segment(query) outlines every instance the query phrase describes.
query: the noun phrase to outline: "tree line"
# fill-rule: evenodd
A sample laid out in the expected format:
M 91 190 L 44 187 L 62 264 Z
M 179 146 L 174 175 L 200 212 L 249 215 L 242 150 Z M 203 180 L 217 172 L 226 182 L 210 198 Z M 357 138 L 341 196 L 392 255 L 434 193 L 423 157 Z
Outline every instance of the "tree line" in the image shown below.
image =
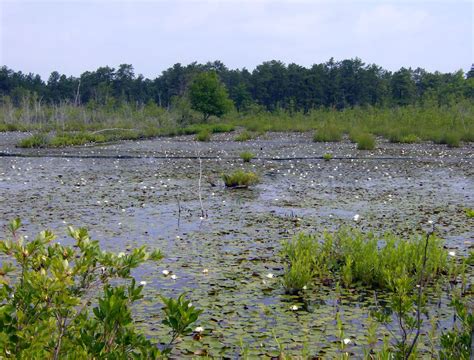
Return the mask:
M 281 109 L 306 112 L 316 108 L 330 108 L 341 109 L 359 106 L 403 106 L 428 101 L 441 105 L 450 104 L 464 98 L 474 99 L 474 67 L 466 74 L 461 70 L 452 73 L 430 72 L 423 69 L 402 68 L 394 72 L 388 71 L 377 65 L 363 63 L 359 58 L 336 61 L 332 58 L 325 63 L 315 64 L 308 68 L 292 63 L 287 65 L 280 61 L 272 60 L 259 65 L 252 71 L 245 69 L 229 69 L 222 62 L 217 61 L 201 64 L 194 62 L 185 66 L 178 63 L 167 69 L 154 79 L 149 79 L 135 73 L 133 66 L 129 64 L 121 64 L 117 69 L 107 66 L 83 73 L 78 77 L 64 75 L 54 71 L 45 82 L 39 75 L 17 72 L 5 66 L 0 68 L 0 95 L 4 101 L 11 101 L 14 106 L 19 106 L 27 99 L 53 104 L 65 103 L 92 106 L 117 106 L 124 103 L 141 105 L 153 102 L 161 107 L 169 108 L 187 96 L 190 86 L 197 75 L 204 72 L 213 72 L 224 85 L 236 109 L 240 111 L 259 106 L 270 111 Z

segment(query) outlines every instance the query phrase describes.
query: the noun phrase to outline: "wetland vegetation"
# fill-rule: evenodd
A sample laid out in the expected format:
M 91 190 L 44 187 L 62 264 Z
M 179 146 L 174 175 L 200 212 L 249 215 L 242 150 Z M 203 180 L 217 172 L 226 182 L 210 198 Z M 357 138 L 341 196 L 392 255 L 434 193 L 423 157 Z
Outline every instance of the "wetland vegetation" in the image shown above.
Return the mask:
M 0 72 L 0 225 L 4 225 L 0 243 L 0 358 L 158 358 L 162 357 L 259 358 L 469 359 L 472 355 L 474 258 L 473 249 L 473 205 L 474 72 L 445 74 L 403 68 L 393 73 L 358 60 L 331 61 L 308 68 L 274 61 L 262 63 L 253 71 L 228 69 L 220 62 L 174 66 L 152 81 L 135 75 L 132 65 L 120 65 L 117 70 L 105 66 L 76 78 L 53 73 L 47 81 L 3 67 Z M 96 242 L 87 231 L 67 225 L 87 225 Z

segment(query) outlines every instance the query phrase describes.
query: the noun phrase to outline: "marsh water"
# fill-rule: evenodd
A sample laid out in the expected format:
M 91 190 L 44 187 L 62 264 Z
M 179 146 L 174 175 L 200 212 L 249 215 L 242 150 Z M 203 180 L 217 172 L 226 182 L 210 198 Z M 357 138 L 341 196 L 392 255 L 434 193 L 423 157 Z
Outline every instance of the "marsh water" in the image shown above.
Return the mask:
M 205 354 L 235 358 L 246 352 L 251 356 L 276 356 L 281 346 L 287 354 L 331 357 L 339 351 L 335 315 L 338 311 L 343 321 L 345 336 L 352 341 L 343 349 L 357 357 L 362 355 L 366 341 L 367 314 L 383 302 L 383 297 L 368 290 L 337 290 L 335 286 L 310 287 L 302 298 L 286 296 L 280 282 L 285 264 L 280 255 L 281 242 L 302 231 L 316 234 L 345 225 L 378 232 L 390 230 L 406 237 L 415 231 L 424 232 L 429 220 L 434 221 L 448 251 L 454 251 L 461 256 L 474 246 L 473 220 L 466 217 L 464 209 L 474 207 L 474 147 L 468 144 L 456 149 L 430 144 L 392 144 L 380 139 L 376 151 L 360 151 L 348 140 L 338 143 L 314 143 L 310 133 L 268 133 L 253 141 L 233 142 L 234 134 L 216 134 L 209 143 L 196 142 L 190 136 L 58 149 L 17 149 L 15 144 L 24 134 L 2 133 L 0 137 L 0 223 L 4 237 L 5 224 L 14 217 L 21 217 L 24 223 L 23 232 L 31 237 L 38 231 L 47 228 L 53 229 L 62 243 L 70 241 L 66 235 L 66 225 L 83 226 L 107 249 L 119 252 L 144 244 L 163 251 L 166 258 L 157 265 L 146 265 L 135 272 L 137 279 L 146 281 L 145 298 L 134 310 L 147 335 L 166 341 L 167 334 L 161 325 L 159 294 L 170 296 L 186 292 L 194 305 L 205 310 L 197 324 L 205 328 L 203 339 L 195 340 L 190 336 L 179 343 L 176 350 L 181 355 Z M 239 167 L 259 173 L 260 183 L 249 189 L 226 190 L 220 176 Z M 439 318 L 439 327 L 448 326 L 453 313 L 445 293 L 433 297 L 431 315 Z M 247 149 L 257 156 L 248 164 L 244 164 L 238 155 Z M 430 348 L 428 336 L 422 336 L 421 352 Z M 174 280 L 163 275 L 161 270 L 169 270 L 178 277 Z M 329 151 L 335 158 L 325 162 L 321 156 Z M 423 334 L 431 329 L 430 321 L 425 321 Z M 380 343 L 387 330 L 380 327 Z M 360 221 L 354 222 L 354 214 L 360 214 Z

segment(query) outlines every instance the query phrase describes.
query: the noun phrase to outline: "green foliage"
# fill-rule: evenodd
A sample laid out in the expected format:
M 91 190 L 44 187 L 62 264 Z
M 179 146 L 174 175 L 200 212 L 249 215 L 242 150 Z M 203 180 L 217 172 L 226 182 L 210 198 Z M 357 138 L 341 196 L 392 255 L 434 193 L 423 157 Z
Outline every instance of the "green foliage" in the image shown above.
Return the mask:
M 341 141 L 342 137 L 342 131 L 338 128 L 334 126 L 331 125 L 327 125 L 323 127 L 319 129 L 318 129 L 314 135 L 313 140 L 316 142 L 336 142 Z
M 359 284 L 378 289 L 390 289 L 392 279 L 400 277 L 406 274 L 411 278 L 419 270 L 422 258 L 422 250 L 424 243 L 423 237 L 417 236 L 406 240 L 389 233 L 379 237 L 371 233 L 364 233 L 355 229 L 348 229 L 344 228 L 334 233 L 324 233 L 322 239 L 311 235 L 301 234 L 283 244 L 283 255 L 288 261 L 290 265 L 296 263 L 300 256 L 308 262 L 316 280 L 321 281 L 331 277 L 335 282 L 340 280 L 347 286 Z M 447 269 L 447 255 L 442 246 L 442 241 L 433 235 L 429 241 L 428 258 L 426 266 L 427 279 L 434 279 Z
M 255 173 L 251 172 L 246 172 L 242 170 L 237 170 L 231 174 L 224 174 L 222 177 L 226 187 L 235 188 L 246 188 L 251 185 L 258 183 L 259 179 Z
M 434 137 L 433 141 L 438 144 L 445 144 L 449 147 L 452 148 L 461 146 L 460 145 L 461 137 L 458 133 L 452 132 L 448 132 L 446 133 L 440 134 Z
M 165 306 L 163 310 L 165 314 L 165 317 L 162 323 L 170 328 L 172 332 L 172 338 L 170 342 L 171 344 L 178 336 L 191 334 L 193 330 L 192 331 L 191 325 L 195 323 L 202 312 L 202 310 L 198 310 L 188 301 L 184 297 L 184 293 L 177 298 L 177 299 L 162 297 L 161 298 Z
M 49 230 L 40 232 L 38 236 L 29 242 L 20 234 L 21 220 L 15 219 L 9 224 L 10 238 L 0 241 L 0 252 L 4 258 L 0 274 L 0 358 L 48 358 L 52 359 L 67 358 L 96 358 L 119 359 L 140 358 L 155 359 L 170 351 L 172 342 L 163 352 L 135 328 L 131 305 L 142 298 L 143 285 L 137 285 L 130 272 L 147 260 L 158 261 L 163 257 L 160 251 L 147 252 L 145 247 L 135 248 L 126 254 L 103 251 L 96 240 L 92 240 L 84 228 L 76 229 L 69 227 L 69 234 L 74 240 L 74 246 L 66 246 L 54 241 L 55 235 Z M 191 322 L 196 320 L 200 312 L 192 307 L 187 310 L 186 326 L 171 329 L 177 335 L 186 335 Z M 181 304 L 189 305 L 181 296 L 177 301 Z M 120 285 L 112 286 L 118 282 L 113 279 L 120 279 Z M 167 303 L 173 302 L 167 298 Z
M 231 110 L 233 106 L 232 100 L 229 99 L 226 89 L 220 82 L 217 73 L 213 72 L 204 72 L 195 76 L 195 77 L 189 88 L 189 96 L 191 103 L 193 109 L 202 113 L 205 121 L 207 121 L 210 116 L 216 116 L 220 117 Z
M 327 153 L 323 154 L 323 159 L 326 161 L 330 161 L 333 157 L 334 156 L 330 153 Z
M 249 151 L 245 151 L 241 153 L 240 152 L 240 157 L 243 161 L 244 162 L 250 162 L 254 157 L 255 159 L 255 154 Z
M 357 135 L 356 139 L 357 143 L 357 149 L 362 150 L 372 150 L 375 148 L 376 144 L 375 138 L 372 134 L 368 133 L 364 133 Z
M 195 139 L 197 141 L 203 142 L 207 142 L 211 140 L 211 134 L 206 128 L 205 130 L 201 130 L 200 132 L 196 134 Z
M 470 218 L 474 218 L 474 209 L 468 208 L 466 208 L 465 211 L 467 217 Z
M 29 137 L 22 139 L 18 142 L 17 146 L 23 148 L 38 148 L 45 147 L 48 145 L 49 141 L 48 136 L 45 134 L 40 133 L 38 134 L 34 134 Z
M 458 359 L 467 360 L 472 358 L 471 347 L 474 331 L 474 315 L 471 308 L 469 310 L 469 305 L 462 301 L 459 297 L 455 297 L 451 304 L 455 310 L 455 322 L 452 329 L 442 334 L 441 339 L 440 359 L 444 360 L 453 359 Z
M 250 132 L 246 130 L 240 133 L 240 134 L 236 136 L 234 140 L 237 141 L 241 142 L 248 141 L 254 138 L 254 135 Z
M 390 133 L 388 136 L 389 141 L 393 143 L 405 143 L 410 144 L 415 143 L 419 143 L 421 140 L 418 136 L 412 133 L 405 134 L 405 132 L 398 130 Z
M 296 294 L 311 284 L 315 274 L 314 263 L 316 254 L 313 253 L 313 240 L 312 238 L 301 233 L 291 242 L 284 243 L 283 253 L 287 258 L 288 262 L 286 270 L 283 276 L 282 283 L 287 293 L 292 294 Z

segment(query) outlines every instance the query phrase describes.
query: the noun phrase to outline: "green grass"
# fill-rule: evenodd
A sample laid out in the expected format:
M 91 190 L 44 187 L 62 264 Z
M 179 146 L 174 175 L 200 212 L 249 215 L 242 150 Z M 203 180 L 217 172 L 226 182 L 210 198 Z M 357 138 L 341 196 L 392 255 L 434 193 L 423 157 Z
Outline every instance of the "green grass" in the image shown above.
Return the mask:
M 246 130 L 244 130 L 244 131 L 237 135 L 234 139 L 236 141 L 242 142 L 251 140 L 255 138 L 255 135 L 252 133 Z
M 250 162 L 254 157 L 255 159 L 255 154 L 249 151 L 245 151 L 241 153 L 240 152 L 240 157 L 243 161 L 244 162 Z
M 474 218 L 474 209 L 468 208 L 466 208 L 465 211 L 466 216 L 469 218 Z
M 246 172 L 242 170 L 238 170 L 230 174 L 223 174 L 222 178 L 226 187 L 235 188 L 245 188 L 251 185 L 255 184 L 259 182 L 259 178 L 255 173 L 251 172 Z
M 342 131 L 338 128 L 334 126 L 330 125 L 325 125 L 327 126 L 322 127 L 315 132 L 313 139 L 316 142 L 337 142 L 342 140 Z
M 304 273 L 300 276 L 306 280 L 308 274 L 312 274 L 311 282 L 320 282 L 326 279 L 331 279 L 335 282 L 340 281 L 349 287 L 355 284 L 359 284 L 376 289 L 388 289 L 393 278 L 405 275 L 412 277 L 419 271 L 425 242 L 425 237 L 421 235 L 416 235 L 408 239 L 404 239 L 390 233 L 378 236 L 371 232 L 366 233 L 353 229 L 344 228 L 334 233 L 325 233 L 321 236 L 314 236 L 301 233 L 291 240 L 284 243 L 282 253 L 284 257 L 288 262 L 287 273 L 288 279 L 297 279 L 297 275 L 291 273 L 294 265 Z M 431 235 L 428 246 L 428 256 L 426 266 L 426 275 L 431 281 L 447 271 L 447 253 L 444 249 L 442 240 Z M 289 281 L 284 284 L 287 289 L 296 289 L 304 282 L 309 283 L 305 280 L 292 285 Z
M 461 135 L 457 133 L 453 132 L 449 132 L 447 133 L 441 134 L 433 139 L 434 143 L 439 144 L 445 144 L 449 147 L 452 148 L 456 148 L 460 146 L 461 139 Z
M 357 135 L 356 139 L 357 145 L 357 149 L 360 150 L 372 150 L 376 147 L 376 142 L 375 138 L 372 134 L 368 133 L 364 133 Z
M 20 140 L 17 144 L 18 147 L 25 148 L 36 148 L 47 147 L 49 144 L 49 140 L 47 135 L 45 134 L 39 133 L 30 136 L 26 138 Z
M 330 153 L 327 153 L 323 154 L 323 159 L 326 161 L 330 161 L 333 157 L 334 156 Z
M 205 129 L 203 130 L 202 130 L 198 133 L 195 136 L 195 140 L 198 141 L 203 142 L 207 142 L 211 140 L 211 134 L 209 130 Z

